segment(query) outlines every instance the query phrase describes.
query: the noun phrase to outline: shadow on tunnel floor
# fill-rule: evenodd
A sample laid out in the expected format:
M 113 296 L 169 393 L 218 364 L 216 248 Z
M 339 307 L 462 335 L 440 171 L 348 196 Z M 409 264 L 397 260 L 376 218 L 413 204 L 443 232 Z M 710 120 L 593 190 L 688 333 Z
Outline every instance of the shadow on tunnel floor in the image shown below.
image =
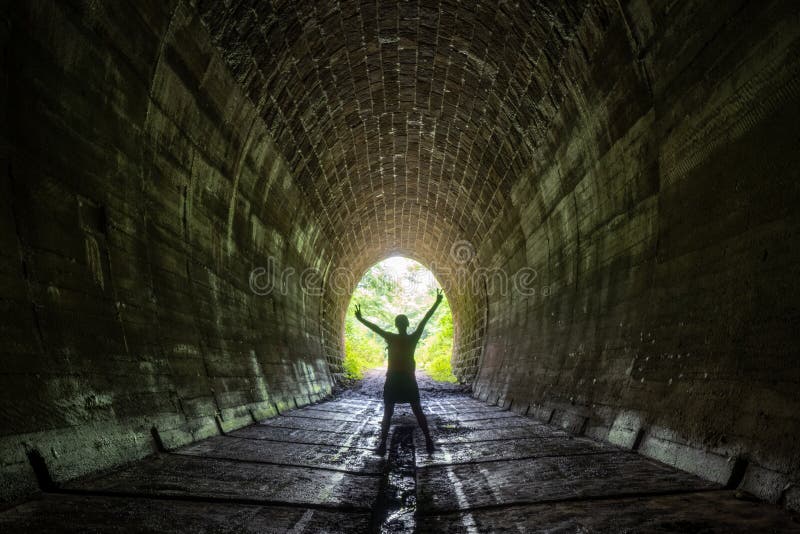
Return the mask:
M 0 529 L 4 532 L 145 532 L 495 532 L 511 530 L 526 532 L 779 532 L 800 531 L 796 518 L 776 507 L 746 499 L 713 483 L 620 448 L 569 434 L 562 429 L 472 399 L 462 386 L 437 383 L 420 374 L 421 397 L 437 447 L 433 453 L 424 452 L 423 439 L 408 405 L 397 405 L 387 458 L 375 454 L 382 411 L 380 371 L 371 371 L 363 381 L 325 401 L 286 412 L 253 425 L 153 456 L 112 472 L 49 487 L 39 497 L 0 513 Z

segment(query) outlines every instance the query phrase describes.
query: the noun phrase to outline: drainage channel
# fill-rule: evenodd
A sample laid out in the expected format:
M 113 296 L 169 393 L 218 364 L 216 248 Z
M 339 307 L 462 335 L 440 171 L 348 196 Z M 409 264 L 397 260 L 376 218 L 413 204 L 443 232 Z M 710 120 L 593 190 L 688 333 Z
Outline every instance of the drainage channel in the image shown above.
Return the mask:
M 416 522 L 415 517 L 416 505 L 415 451 L 413 441 L 414 426 L 400 426 L 395 428 L 391 438 L 386 467 L 384 480 L 373 517 L 373 532 L 385 533 L 414 532 L 416 528 Z

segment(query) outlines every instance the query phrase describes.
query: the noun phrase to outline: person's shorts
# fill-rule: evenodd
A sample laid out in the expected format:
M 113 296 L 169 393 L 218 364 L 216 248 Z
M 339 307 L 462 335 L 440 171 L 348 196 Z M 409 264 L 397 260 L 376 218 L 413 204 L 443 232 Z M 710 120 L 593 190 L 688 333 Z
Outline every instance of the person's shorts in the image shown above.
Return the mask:
M 383 395 L 385 403 L 405 403 L 420 402 L 418 386 L 414 374 L 393 372 L 387 372 Z

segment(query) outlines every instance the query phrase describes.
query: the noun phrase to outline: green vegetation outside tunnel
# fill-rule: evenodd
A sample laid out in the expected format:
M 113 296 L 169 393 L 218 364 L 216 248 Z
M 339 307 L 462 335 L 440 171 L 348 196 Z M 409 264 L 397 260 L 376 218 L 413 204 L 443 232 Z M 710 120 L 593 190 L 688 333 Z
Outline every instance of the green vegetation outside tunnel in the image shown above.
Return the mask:
M 345 356 L 344 365 L 347 378 L 360 379 L 366 369 L 385 367 L 386 361 L 386 348 L 382 338 L 362 326 L 354 317 L 355 304 L 361 304 L 363 314 L 389 330 L 394 331 L 394 317 L 402 313 L 408 316 L 411 325 L 414 329 L 435 299 L 435 291 L 438 285 L 432 273 L 418 262 L 402 257 L 392 257 L 374 265 L 365 273 L 354 292 L 349 305 L 345 322 Z M 415 354 L 417 368 L 424 371 L 437 381 L 456 382 L 456 377 L 452 374 L 451 362 L 453 343 L 453 319 L 449 304 L 446 297 L 426 327 Z

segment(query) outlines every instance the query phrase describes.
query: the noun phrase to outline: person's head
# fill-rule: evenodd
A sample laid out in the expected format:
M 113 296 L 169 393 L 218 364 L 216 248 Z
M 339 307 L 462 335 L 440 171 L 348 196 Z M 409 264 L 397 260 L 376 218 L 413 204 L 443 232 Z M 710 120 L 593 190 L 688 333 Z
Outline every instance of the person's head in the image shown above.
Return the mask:
M 406 315 L 401 314 L 396 316 L 395 320 L 395 324 L 399 332 L 405 332 L 409 325 L 409 321 Z

